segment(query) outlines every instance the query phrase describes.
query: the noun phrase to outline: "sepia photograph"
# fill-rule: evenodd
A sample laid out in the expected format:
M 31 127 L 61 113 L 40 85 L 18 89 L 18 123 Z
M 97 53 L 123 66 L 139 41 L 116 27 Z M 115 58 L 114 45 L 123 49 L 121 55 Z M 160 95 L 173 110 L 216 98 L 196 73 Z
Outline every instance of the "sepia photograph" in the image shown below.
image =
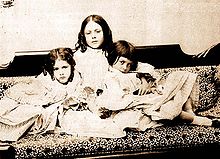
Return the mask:
M 201 158 L 218 156 L 220 151 L 220 9 L 220 0 L 72 0 L 0 0 L 0 159 L 34 159 L 111 158 L 120 158 L 167 159 L 186 158 L 194 156 Z

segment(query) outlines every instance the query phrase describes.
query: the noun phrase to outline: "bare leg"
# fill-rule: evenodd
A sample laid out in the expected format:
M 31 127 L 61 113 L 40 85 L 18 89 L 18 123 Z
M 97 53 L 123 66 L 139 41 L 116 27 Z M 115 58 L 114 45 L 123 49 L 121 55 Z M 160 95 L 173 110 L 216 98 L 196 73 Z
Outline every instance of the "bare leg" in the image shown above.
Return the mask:
M 188 122 L 194 125 L 200 125 L 209 126 L 220 127 L 220 120 L 218 119 L 213 120 L 209 118 L 201 116 L 199 116 L 195 115 L 194 110 L 193 112 L 194 106 L 191 98 L 189 97 L 185 104 L 184 103 L 183 109 L 179 116 L 181 120 L 186 121 L 184 122 Z
M 193 115 L 195 115 L 194 112 L 194 106 L 191 98 L 189 97 L 187 101 L 186 102 L 183 107 L 183 111 L 190 113 Z
M 191 123 L 193 122 L 194 117 L 195 116 L 190 113 L 185 111 L 182 111 L 179 116 L 181 120 Z
M 188 122 L 194 125 L 201 125 L 208 126 L 212 126 L 212 119 L 207 118 L 207 117 L 192 115 L 191 113 L 184 111 L 182 111 L 179 116 L 181 120 L 185 120 L 183 121 Z

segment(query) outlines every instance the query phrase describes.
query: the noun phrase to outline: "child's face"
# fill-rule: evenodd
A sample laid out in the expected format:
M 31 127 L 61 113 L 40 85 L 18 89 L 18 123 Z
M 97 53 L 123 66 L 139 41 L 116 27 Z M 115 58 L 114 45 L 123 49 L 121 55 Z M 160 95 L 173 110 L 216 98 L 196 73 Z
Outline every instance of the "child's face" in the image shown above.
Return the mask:
M 63 84 L 67 83 L 71 74 L 71 68 L 69 64 L 65 61 L 61 60 L 56 60 L 54 67 L 54 75 L 57 81 Z
M 104 36 L 103 31 L 101 26 L 93 21 L 89 21 L 86 26 L 84 32 L 87 44 L 89 46 L 92 48 L 99 48 L 102 44 L 104 40 Z
M 119 59 L 113 64 L 113 68 L 114 68 L 122 72 L 123 73 L 128 73 L 130 71 L 131 67 L 131 65 L 134 63 L 132 61 L 124 57 L 119 57 Z

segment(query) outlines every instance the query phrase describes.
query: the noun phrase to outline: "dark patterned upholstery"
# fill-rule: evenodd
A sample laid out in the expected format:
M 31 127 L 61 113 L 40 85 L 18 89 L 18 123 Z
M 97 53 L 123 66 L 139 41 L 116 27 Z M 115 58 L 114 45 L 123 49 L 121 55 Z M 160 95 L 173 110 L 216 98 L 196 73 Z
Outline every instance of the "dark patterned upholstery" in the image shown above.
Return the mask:
M 48 158 L 52 157 L 55 158 L 61 158 L 70 156 L 75 157 L 89 156 L 100 155 L 109 155 L 117 153 L 126 153 L 143 152 L 143 151 L 147 152 L 164 151 L 181 148 L 181 149 L 202 146 L 207 144 L 218 143 L 220 142 L 220 129 L 211 127 L 196 126 L 188 125 L 183 125 L 179 124 L 177 125 L 172 125 L 159 127 L 145 131 L 146 132 L 128 131 L 128 132 L 126 137 L 116 139 L 94 138 L 77 138 L 73 136 L 67 135 L 60 135 L 52 134 L 33 136 L 28 136 L 23 138 L 13 145 L 15 148 L 15 157 L 20 159 L 21 158 L 33 158 L 37 157 Z

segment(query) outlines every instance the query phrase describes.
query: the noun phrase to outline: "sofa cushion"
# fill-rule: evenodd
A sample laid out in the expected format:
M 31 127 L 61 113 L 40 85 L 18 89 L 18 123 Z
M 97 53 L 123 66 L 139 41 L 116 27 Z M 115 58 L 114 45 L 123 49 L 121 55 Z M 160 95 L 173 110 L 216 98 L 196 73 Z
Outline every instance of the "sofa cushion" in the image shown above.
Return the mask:
M 181 124 L 175 125 L 170 125 L 149 129 L 144 132 L 140 132 L 131 130 L 127 130 L 127 136 L 122 138 L 113 138 L 109 139 L 103 138 L 98 138 L 78 137 L 70 135 L 47 134 L 41 135 L 35 135 L 27 136 L 23 138 L 16 143 L 12 144 L 15 150 L 15 158 L 51 158 L 78 157 L 97 156 L 101 155 L 124 154 L 128 154 L 142 152 L 161 152 L 180 149 L 182 150 L 191 148 L 195 149 L 209 144 L 220 143 L 220 129 L 211 127 L 200 126 L 196 126 L 184 124 Z

